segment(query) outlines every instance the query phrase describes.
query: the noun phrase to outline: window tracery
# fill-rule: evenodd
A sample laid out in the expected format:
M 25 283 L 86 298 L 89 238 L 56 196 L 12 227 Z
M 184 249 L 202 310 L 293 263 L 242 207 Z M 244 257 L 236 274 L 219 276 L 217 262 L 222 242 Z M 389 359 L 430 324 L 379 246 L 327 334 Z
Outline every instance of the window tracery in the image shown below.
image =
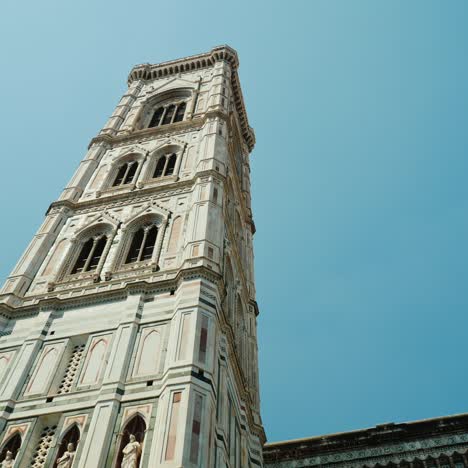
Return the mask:
M 126 264 L 138 262 L 151 259 L 154 251 L 158 232 L 157 226 L 153 224 L 147 224 L 147 225 L 140 227 L 133 235 L 129 250 L 127 254 L 125 262 Z
M 184 118 L 187 105 L 186 101 L 179 102 L 174 102 L 159 106 L 155 110 L 149 123 L 148 128 L 152 128 L 170 124 L 182 121 Z
M 82 244 L 80 252 L 71 271 L 71 274 L 75 274 L 84 272 L 88 272 L 96 270 L 102 258 L 108 239 L 105 234 L 99 234 L 89 238 Z
M 146 268 L 152 271 L 157 271 L 162 244 L 168 220 L 165 214 L 153 212 L 149 209 L 145 209 L 143 213 L 139 214 L 122 226 L 120 235 L 121 239 L 119 243 L 119 247 L 110 267 L 110 271 L 112 271 L 112 277 L 122 277 L 128 274 L 129 271 L 137 269 Z
M 125 185 L 132 183 L 135 177 L 138 167 L 139 163 L 136 161 L 130 161 L 124 163 L 118 168 L 117 173 L 112 185 L 114 187 Z
M 160 156 L 158 160 L 152 177 L 155 178 L 170 176 L 174 174 L 175 167 L 176 165 L 177 157 L 176 153 L 170 153 L 165 155 Z

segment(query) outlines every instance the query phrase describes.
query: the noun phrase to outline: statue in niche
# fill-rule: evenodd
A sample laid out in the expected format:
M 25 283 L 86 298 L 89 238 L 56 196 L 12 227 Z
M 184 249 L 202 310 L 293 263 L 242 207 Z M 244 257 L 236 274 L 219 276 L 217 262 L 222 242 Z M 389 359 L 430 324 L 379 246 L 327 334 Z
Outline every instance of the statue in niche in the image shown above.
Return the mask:
M 70 468 L 72 467 L 75 455 L 75 448 L 73 443 L 69 443 L 67 446 L 67 449 L 62 456 L 57 461 L 57 468 Z
M 140 456 L 141 450 L 141 446 L 139 442 L 138 442 L 133 434 L 131 434 L 129 443 L 124 447 L 123 451 L 123 457 L 121 465 L 121 468 L 138 468 L 138 461 Z
M 7 450 L 5 459 L 3 460 L 1 464 L 1 468 L 13 468 L 15 461 L 15 459 L 13 459 L 13 455 L 11 451 L 8 451 Z

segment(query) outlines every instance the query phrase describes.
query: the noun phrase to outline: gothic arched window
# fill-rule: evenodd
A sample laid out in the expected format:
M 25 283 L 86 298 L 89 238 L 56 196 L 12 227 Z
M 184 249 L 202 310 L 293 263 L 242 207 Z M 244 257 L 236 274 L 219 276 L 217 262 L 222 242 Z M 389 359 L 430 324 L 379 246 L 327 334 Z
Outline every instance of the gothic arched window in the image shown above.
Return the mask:
M 153 254 L 156 242 L 158 230 L 155 224 L 151 225 L 147 225 L 140 228 L 134 233 L 128 253 L 125 262 L 126 264 L 138 262 L 151 259 Z
M 138 167 L 138 161 L 131 161 L 125 163 L 119 167 L 118 171 L 112 186 L 117 186 L 124 185 L 132 183 Z
M 169 124 L 182 121 L 184 119 L 186 107 L 186 102 L 180 102 L 176 103 L 172 103 L 160 106 L 156 108 L 150 121 L 148 128 L 151 128 Z
M 72 269 L 71 274 L 73 274 L 91 271 L 97 269 L 107 243 L 107 235 L 101 235 L 99 236 L 91 237 L 82 244 L 80 252 L 73 268 Z
M 177 159 L 177 155 L 174 153 L 161 156 L 157 162 L 155 170 L 153 174 L 153 178 L 157 178 L 167 176 L 173 175 L 174 173 L 176 163 Z

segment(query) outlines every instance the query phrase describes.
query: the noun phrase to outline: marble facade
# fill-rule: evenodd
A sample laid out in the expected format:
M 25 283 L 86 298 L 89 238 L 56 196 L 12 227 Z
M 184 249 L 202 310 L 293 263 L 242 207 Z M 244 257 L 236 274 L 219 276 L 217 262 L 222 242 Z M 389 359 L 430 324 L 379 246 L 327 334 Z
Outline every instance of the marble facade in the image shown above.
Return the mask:
M 0 298 L 0 464 L 14 459 L 14 467 L 70 467 L 78 468 L 211 466 L 236 468 L 262 466 L 262 448 L 265 438 L 261 420 L 258 382 L 255 292 L 252 239 L 255 231 L 250 204 L 249 156 L 256 139 L 248 122 L 238 76 L 237 52 L 225 45 L 207 53 L 155 65 L 145 64 L 134 67 L 128 78 L 128 89 L 103 129 L 90 143 L 87 153 L 58 200 L 50 205 L 44 222 L 2 288 Z M 139 234 L 153 237 L 135 248 Z M 153 125 L 159 108 L 162 113 L 158 125 Z M 129 258 L 134 250 L 138 259 Z

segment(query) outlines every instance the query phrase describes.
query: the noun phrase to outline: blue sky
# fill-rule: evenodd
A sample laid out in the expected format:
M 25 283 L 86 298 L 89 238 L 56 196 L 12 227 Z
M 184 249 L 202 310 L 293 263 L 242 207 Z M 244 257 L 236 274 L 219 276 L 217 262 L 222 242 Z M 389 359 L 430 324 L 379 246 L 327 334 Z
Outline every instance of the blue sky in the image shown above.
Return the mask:
M 346 0 L 199 2 L 50 1 L 22 3 L 4 0 L 0 17 L 2 53 L 0 134 L 3 143 L 1 196 L 4 223 L 0 233 L 3 247 L 0 274 L 3 281 L 40 224 L 48 204 L 57 197 L 85 153 L 89 140 L 99 131 L 125 89 L 127 73 L 134 64 L 163 61 L 205 51 L 225 42 L 238 50 L 241 62 L 240 75 L 251 125 L 256 129 L 257 144 L 252 156 L 253 205 L 257 231 L 255 243 L 257 288 L 260 310 L 259 337 L 262 414 L 269 441 L 294 438 L 468 411 L 466 359 L 468 288 L 467 254 L 468 236 L 468 66 L 468 3 L 464 0 Z

